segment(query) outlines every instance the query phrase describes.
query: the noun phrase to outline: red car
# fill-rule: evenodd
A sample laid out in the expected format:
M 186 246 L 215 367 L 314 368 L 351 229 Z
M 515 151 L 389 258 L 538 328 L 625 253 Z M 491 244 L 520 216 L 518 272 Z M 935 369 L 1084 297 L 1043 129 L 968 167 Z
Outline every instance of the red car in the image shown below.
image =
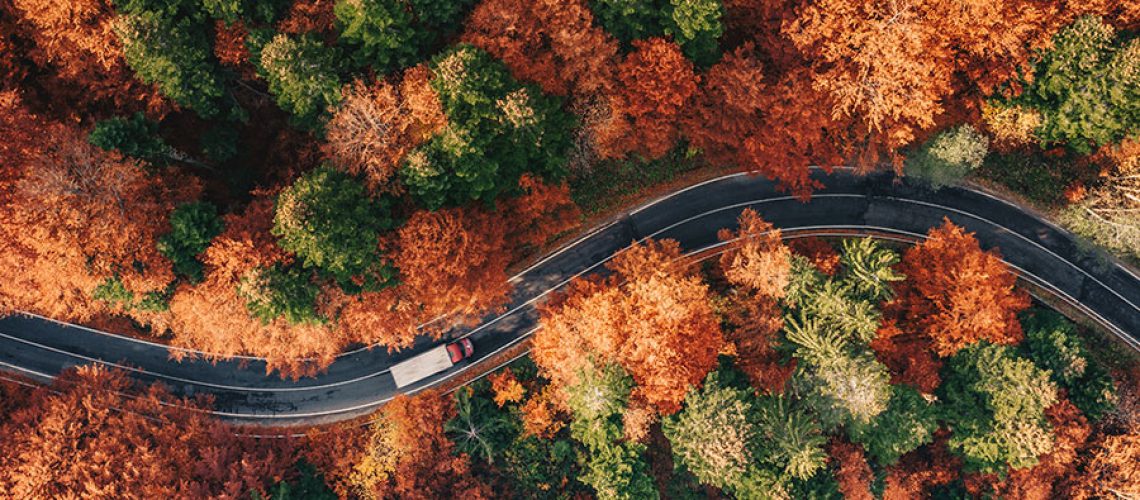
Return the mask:
M 452 363 L 457 363 L 464 359 L 472 356 L 474 352 L 473 344 L 470 339 L 465 338 L 446 346 L 450 359 Z

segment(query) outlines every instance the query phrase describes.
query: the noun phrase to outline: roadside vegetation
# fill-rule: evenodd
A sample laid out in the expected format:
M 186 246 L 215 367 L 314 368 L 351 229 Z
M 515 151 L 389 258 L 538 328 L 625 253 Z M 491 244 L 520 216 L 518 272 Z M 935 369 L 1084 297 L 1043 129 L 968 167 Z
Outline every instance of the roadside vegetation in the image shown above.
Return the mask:
M 651 241 L 629 247 L 609 264 L 610 276 L 577 280 L 541 308 L 541 325 L 528 356 L 448 394 L 430 390 L 412 397 L 400 396 L 366 420 L 311 431 L 304 439 L 226 437 L 232 432 L 267 432 L 227 427 L 196 411 L 209 402 L 177 399 L 154 387 L 143 400 L 123 398 L 131 383 L 121 374 L 83 367 L 46 389 L 5 388 L 7 411 L 0 427 L 7 453 L 0 457 L 0 483 L 8 492 L 55 495 L 96 485 L 107 493 L 223 495 L 283 498 L 436 498 L 457 495 L 467 498 L 634 498 L 730 496 L 738 498 L 911 498 L 954 494 L 974 497 L 1095 498 L 1136 493 L 1140 443 L 1140 370 L 1134 353 L 1090 346 L 1088 336 L 1062 315 L 1030 300 L 995 251 L 983 252 L 972 235 L 951 224 L 931 230 L 928 240 L 899 252 L 870 239 L 793 239 L 790 247 L 754 211 L 743 212 L 738 230 L 720 232 L 727 245 L 715 255 L 683 256 L 674 241 Z M 173 474 L 182 460 L 199 462 L 190 476 Z M 128 440 L 142 440 L 155 458 L 141 457 Z M 68 410 L 81 397 L 87 398 L 81 413 Z M 136 482 L 117 479 L 129 467 Z
M 1140 261 L 1140 7 L 1136 0 L 815 0 L 0 0 L 0 315 L 25 311 L 157 340 L 217 360 L 245 354 L 266 358 L 269 371 L 293 378 L 317 374 L 350 345 L 402 350 L 424 335 L 437 340 L 508 302 L 508 273 L 584 222 L 612 214 L 678 180 L 742 170 L 764 176 L 804 201 L 820 186 L 808 167 L 890 170 L 936 189 L 972 180 L 1045 210 L 1076 234 L 1134 264 Z M 85 368 L 65 375 L 51 389 L 6 385 L 0 403 L 0 489 L 21 496 L 477 498 L 483 496 L 640 498 L 730 495 L 744 497 L 1070 496 L 1076 498 L 1139 495 L 1135 360 L 1085 341 L 1080 328 L 1029 299 L 998 259 L 949 222 L 924 243 L 902 251 L 864 240 L 780 242 L 757 215 L 746 213 L 723 254 L 692 263 L 668 240 L 633 246 L 612 262 L 609 276 L 580 281 L 544 305 L 531 359 L 451 393 L 396 398 L 367 428 L 322 430 L 303 440 L 229 439 L 232 430 L 204 414 L 210 403 L 136 386 L 121 375 Z

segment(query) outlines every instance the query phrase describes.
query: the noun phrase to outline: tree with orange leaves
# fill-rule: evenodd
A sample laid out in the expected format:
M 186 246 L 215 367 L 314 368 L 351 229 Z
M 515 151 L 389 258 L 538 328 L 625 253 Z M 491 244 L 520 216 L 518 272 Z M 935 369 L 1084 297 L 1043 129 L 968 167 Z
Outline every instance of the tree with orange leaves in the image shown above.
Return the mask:
M 812 86 L 832 97 L 835 114 L 858 118 L 865 130 L 880 137 L 879 142 L 892 150 L 912 142 L 920 132 L 931 129 L 939 115 L 956 109 L 947 103 L 960 102 L 978 90 L 985 93 L 1027 69 L 1034 52 L 1048 45 L 1052 33 L 1072 14 L 1059 12 L 1053 1 L 1021 0 L 1007 2 L 928 0 L 900 0 L 888 2 L 873 0 L 827 0 L 803 4 L 792 19 L 785 21 L 783 32 L 804 53 L 814 71 Z M 953 75 L 964 73 L 970 77 L 966 86 L 954 86 Z
M 617 61 L 618 44 L 616 39 L 594 23 L 594 16 L 584 0 L 487 0 L 478 4 L 469 18 L 463 40 L 485 50 L 504 62 L 516 78 L 536 82 L 547 94 L 585 96 L 610 88 Z
M 337 329 L 344 335 L 366 343 L 380 343 L 391 348 L 409 347 L 419 334 L 440 334 L 451 325 L 473 319 L 504 302 L 510 289 L 505 270 L 513 255 L 508 240 L 508 220 L 502 213 L 491 213 L 476 207 L 416 211 L 400 228 L 386 238 L 385 247 L 398 270 L 399 284 L 389 289 L 364 293 L 356 297 L 341 297 Z
M 159 94 L 156 89 L 137 80 L 123 58 L 123 46 L 114 31 L 115 13 L 110 0 L 75 0 L 65 3 L 41 0 L 15 0 L 11 2 L 16 16 L 35 45 L 33 49 L 22 52 L 51 79 L 41 80 L 52 97 L 65 98 L 72 108 L 77 103 L 106 103 L 114 107 L 118 112 L 144 109 L 159 115 L 169 112 L 170 106 Z
M 594 365 L 615 363 L 627 370 L 638 386 L 639 393 L 662 414 L 675 413 L 691 387 L 698 386 L 713 367 L 724 340 L 709 301 L 708 290 L 681 255 L 679 244 L 671 239 L 633 245 L 615 257 L 606 267 L 613 273 L 604 280 L 577 280 L 565 294 L 540 309 L 542 329 L 534 337 L 533 358 L 556 387 L 575 386 L 582 370 Z
M 898 298 L 887 309 L 895 312 L 904 331 L 913 331 L 931 340 L 931 348 L 941 356 L 948 357 L 967 345 L 983 340 L 999 344 L 1016 344 L 1024 337 L 1016 315 L 1030 305 L 1028 295 L 1015 287 L 1016 277 L 995 251 L 983 252 L 974 236 L 947 220 L 942 227 L 932 229 L 926 241 L 907 250 L 898 269 L 908 278 L 898 285 Z
M 791 254 L 789 248 L 782 243 L 779 230 L 759 216 L 755 210 L 750 208 L 744 210 L 738 218 L 738 228 L 735 232 L 722 228 L 718 233 L 718 237 L 722 242 L 726 242 L 725 251 L 720 258 L 720 263 L 726 277 L 730 283 L 743 286 L 763 296 L 775 299 L 783 297 L 788 284 L 791 267 Z
M 671 149 L 680 138 L 679 118 L 697 89 L 698 79 L 692 63 L 685 58 L 676 44 L 661 38 L 633 42 L 635 48 L 618 67 L 617 84 L 610 100 L 611 115 L 594 130 L 598 152 L 604 158 L 620 158 L 631 152 L 649 159 L 659 158 Z
M 505 221 L 494 214 L 471 208 L 416 211 L 397 231 L 393 261 L 399 269 L 400 285 L 423 309 L 425 319 L 443 314 L 454 315 L 475 315 L 504 301 L 510 289 L 505 271 L 511 255 L 505 243 L 507 229 Z
M 491 489 L 470 476 L 470 466 L 466 455 L 452 455 L 454 445 L 444 434 L 444 424 L 456 411 L 438 391 L 429 390 L 412 397 L 400 395 L 385 405 L 380 413 L 380 418 L 373 424 L 364 456 L 354 469 L 349 481 L 357 488 L 354 493 L 365 498 L 401 498 L 416 499 L 455 498 L 492 498 Z
M 197 198 L 201 186 L 196 181 L 170 170 L 159 175 L 138 162 L 94 148 L 81 132 L 59 123 L 48 122 L 28 113 L 14 92 L 0 95 L 0 119 L 10 133 L 1 153 L 0 191 L 6 195 L 0 226 L 0 244 L 5 246 L 0 267 L 9 268 L 2 274 L 9 284 L 0 288 L 0 301 L 13 308 L 28 309 L 61 318 L 84 319 L 99 308 L 88 300 L 100 283 L 110 279 L 126 294 L 161 292 L 175 279 L 171 262 L 157 249 L 157 237 L 170 231 L 169 215 L 176 205 Z
M 369 85 L 358 79 L 344 88 L 342 100 L 326 127 L 326 141 L 323 148 L 324 153 L 336 167 L 354 175 L 362 175 L 372 191 L 391 191 L 396 189 L 388 184 L 407 153 L 441 131 L 446 122 L 438 97 L 429 85 L 430 71 L 424 66 L 417 66 L 406 71 L 399 87 L 383 82 Z
M 1100 436 L 1094 443 L 1080 473 L 1069 481 L 1064 493 L 1072 498 L 1084 500 L 1090 498 L 1127 498 L 1140 496 L 1140 428 L 1134 423 L 1121 434 Z
M 0 441 L 6 453 L 0 454 L 0 489 L 18 498 L 110 497 L 117 498 L 166 498 L 245 497 L 252 491 L 264 494 L 268 481 L 285 474 L 293 459 L 287 440 L 262 440 L 234 435 L 235 429 L 205 415 L 203 406 L 194 401 L 174 398 L 157 385 L 135 397 L 129 394 L 138 390 L 124 374 L 89 365 L 63 374 L 52 386 L 36 389 L 26 407 L 15 412 L 0 430 Z
M 506 236 L 509 248 L 513 249 L 516 259 L 523 253 L 545 244 L 550 238 L 573 228 L 580 223 L 581 211 L 571 198 L 569 186 L 565 182 L 558 184 L 546 183 L 536 176 L 525 173 L 520 179 L 518 185 L 522 192 L 519 196 L 496 200 L 496 206 L 503 220 L 509 222 L 510 229 Z

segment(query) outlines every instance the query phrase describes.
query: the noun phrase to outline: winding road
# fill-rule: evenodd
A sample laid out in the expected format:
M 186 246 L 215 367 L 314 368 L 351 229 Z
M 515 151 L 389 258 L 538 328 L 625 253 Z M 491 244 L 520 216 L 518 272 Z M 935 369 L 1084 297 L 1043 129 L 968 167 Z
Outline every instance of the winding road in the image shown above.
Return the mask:
M 883 175 L 859 176 L 840 170 L 830 175 L 816 169 L 812 175 L 825 184 L 807 204 L 779 192 L 769 179 L 741 174 L 730 175 L 687 187 L 627 212 L 547 256 L 511 279 L 516 289 L 505 312 L 486 318 L 480 325 L 455 334 L 473 339 L 477 362 L 515 345 L 535 330 L 537 316 L 533 305 L 574 277 L 593 272 L 632 241 L 650 237 L 677 239 L 687 252 L 717 247 L 716 230 L 734 226 L 737 215 L 750 206 L 790 237 L 806 234 L 849 233 L 873 234 L 884 238 L 914 241 L 947 218 L 975 233 L 984 248 L 999 247 L 1003 257 L 1039 295 L 1046 294 L 1065 303 L 1140 351 L 1140 278 L 1108 257 L 1077 242 L 1071 234 L 1034 214 L 985 192 L 959 187 L 934 191 Z M 398 393 L 387 367 L 432 347 L 431 339 L 423 338 L 412 348 L 390 355 L 384 348 L 360 349 L 344 353 L 321 375 L 294 381 L 266 374 L 264 362 L 255 357 L 215 362 L 201 360 L 171 361 L 169 347 L 29 315 L 0 318 L 0 368 L 45 382 L 67 367 L 97 362 L 126 369 L 143 382 L 162 381 L 178 394 L 210 393 L 215 397 L 214 414 L 237 423 L 265 425 L 311 424 L 345 419 L 368 413 Z M 412 391 L 435 385 L 471 367 L 468 361 L 406 389 Z

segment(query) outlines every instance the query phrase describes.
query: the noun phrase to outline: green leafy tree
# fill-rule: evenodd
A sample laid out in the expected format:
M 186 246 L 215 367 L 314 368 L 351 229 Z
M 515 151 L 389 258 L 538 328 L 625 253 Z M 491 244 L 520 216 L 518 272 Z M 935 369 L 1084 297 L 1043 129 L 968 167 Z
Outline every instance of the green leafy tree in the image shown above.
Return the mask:
M 905 170 L 907 174 L 923 180 L 935 188 L 939 188 L 957 183 L 963 179 L 971 172 L 982 166 L 985 158 L 989 151 L 989 139 L 970 125 L 966 124 L 938 134 L 920 147 L 915 153 L 906 159 Z
M 141 112 L 128 117 L 115 117 L 97 122 L 88 137 L 90 143 L 104 150 L 111 151 L 117 151 L 125 155 L 157 164 L 165 163 L 169 158 L 170 148 L 158 134 L 158 124 L 148 119 Z
M 202 9 L 211 17 L 223 21 L 228 24 L 232 24 L 238 21 L 244 21 L 254 24 L 268 24 L 273 22 L 287 2 L 280 0 L 201 0 Z
M 333 10 L 340 24 L 340 40 L 354 47 L 354 55 L 360 64 L 370 65 L 379 72 L 384 72 L 416 63 L 423 55 L 436 51 L 443 37 L 461 25 L 462 17 L 474 2 L 470 0 L 339 0 Z
M 664 32 L 672 36 L 684 54 L 698 66 L 709 67 L 720 58 L 719 39 L 725 30 L 721 20 L 724 15 L 724 8 L 720 0 L 670 0 L 669 6 L 664 10 L 670 14 L 664 22 Z
M 400 172 L 404 183 L 421 204 L 432 210 L 447 205 L 461 205 L 477 200 L 489 203 L 504 192 L 517 192 L 518 180 L 527 171 L 549 180 L 561 178 L 565 173 L 566 154 L 571 143 L 572 117 L 563 111 L 559 98 L 543 95 L 537 87 L 521 85 L 512 78 L 505 67 L 486 53 L 469 45 L 459 45 L 434 58 L 432 66 L 434 75 L 430 84 L 438 93 L 449 123 L 442 132 L 406 156 Z
M 629 499 L 658 498 L 658 493 L 642 455 L 645 448 L 642 444 L 624 441 L 620 416 L 626 406 L 633 383 L 632 378 L 617 365 L 609 365 L 603 368 L 583 370 L 578 383 L 567 389 L 568 403 L 574 418 L 570 427 L 572 437 L 586 446 L 587 452 L 583 462 L 583 472 L 578 479 L 593 488 L 599 499 Z
M 301 463 L 296 466 L 298 473 L 297 477 L 290 481 L 279 481 L 268 490 L 269 496 L 264 498 L 257 492 L 252 493 L 254 500 L 335 500 L 339 497 L 327 485 L 325 480 L 313 466 L 307 463 Z
M 197 202 L 182 205 L 173 210 L 170 216 L 171 232 L 159 238 L 157 245 L 159 251 L 170 260 L 176 273 L 188 277 L 193 284 L 202 280 L 203 265 L 196 257 L 207 248 L 211 240 L 223 230 L 223 224 L 214 205 L 206 202 Z
M 1034 79 L 1023 96 L 1024 103 L 1039 110 L 1045 118 L 1037 135 L 1044 141 L 1064 143 L 1079 153 L 1086 154 L 1095 147 L 1113 143 L 1140 130 L 1140 39 L 1135 39 L 1123 46 L 1112 26 L 1095 16 L 1084 16 L 1054 36 L 1052 48 L 1043 55 L 1034 72 Z
M 272 233 L 278 237 L 281 247 L 297 255 L 305 267 L 317 269 L 335 280 L 347 291 L 378 290 L 393 283 L 395 271 L 382 257 L 379 247 L 379 234 L 396 226 L 389 214 L 386 200 L 373 200 L 359 181 L 341 172 L 323 166 L 304 174 L 278 196 Z
M 759 467 L 758 454 L 760 434 L 752 421 L 752 406 L 748 392 L 720 384 L 717 372 L 713 372 L 706 379 L 700 390 L 690 392 L 686 397 L 684 410 L 663 420 L 662 429 L 672 446 L 673 453 L 677 460 L 701 482 L 731 492 L 737 492 L 738 496 L 745 492 L 762 491 L 773 486 L 775 475 Z
M 122 281 L 118 276 L 105 278 L 93 291 L 92 296 L 94 299 L 103 301 L 129 309 L 133 305 L 134 293 L 127 289 Z
M 223 97 L 227 95 L 219 68 L 214 60 L 207 29 L 200 20 L 189 16 L 172 17 L 161 11 L 127 9 L 116 25 L 116 31 L 123 44 L 124 58 L 142 82 L 155 84 L 164 95 L 179 104 L 193 110 L 204 118 L 216 118 L 223 110 Z
M 667 4 L 667 0 L 590 0 L 589 5 L 597 20 L 603 28 L 623 43 L 627 45 L 634 40 L 645 39 L 663 34 L 662 19 L 662 14 Z
M 136 294 L 127 289 L 119 276 L 113 276 L 105 279 L 92 291 L 92 298 L 105 302 L 129 311 L 160 312 L 168 309 L 171 290 L 144 292 L 136 301 Z
M 756 399 L 753 416 L 763 447 L 759 455 L 761 463 L 776 470 L 781 478 L 809 479 L 825 467 L 827 457 L 824 447 L 826 440 L 818 421 L 801 408 L 795 406 L 783 396 L 762 396 Z
M 239 151 L 239 133 L 237 129 L 230 124 L 224 123 L 216 125 L 205 132 L 200 139 L 200 143 L 203 154 L 211 161 L 218 163 L 224 163 L 236 157 Z
M 890 374 L 886 367 L 866 351 L 856 354 L 841 355 L 828 358 L 818 363 L 804 363 L 798 366 L 792 382 L 807 406 L 814 410 L 825 428 L 832 428 L 842 425 L 868 424 L 887 409 L 891 391 L 889 380 Z
M 295 124 L 305 129 L 320 130 L 330 107 L 339 103 L 341 98 L 340 66 L 337 50 L 324 45 L 316 36 L 306 35 L 297 37 L 284 34 L 277 34 L 259 49 L 259 65 L 261 74 L 267 81 L 270 93 L 274 96 L 278 105 L 292 115 Z
M 933 404 L 925 399 L 917 390 L 905 385 L 892 386 L 892 393 L 887 409 L 870 422 L 853 422 L 847 426 L 847 432 L 852 442 L 862 444 L 867 453 L 881 466 L 893 465 L 903 455 L 933 441 L 933 434 L 938 429 L 937 412 Z
M 484 382 L 480 381 L 474 387 L 468 386 L 456 391 L 454 398 L 457 414 L 445 423 L 444 429 L 455 444 L 457 451 L 466 453 L 473 458 L 481 458 L 491 465 L 508 448 L 519 433 L 520 423 L 509 414 L 495 405 Z
M 312 283 L 309 273 L 299 269 L 277 265 L 259 269 L 247 274 L 239 283 L 238 294 L 245 299 L 247 308 L 252 316 L 266 323 L 280 317 L 292 324 L 308 324 L 323 321 L 316 309 L 319 289 Z
M 520 436 L 504 453 L 502 468 L 519 494 L 526 498 L 549 498 L 553 493 L 561 490 L 562 496 L 572 498 L 576 483 L 573 479 L 580 474 L 577 457 L 581 450 L 572 441 L 562 438 L 542 439 L 532 436 Z
M 1101 418 L 1115 407 L 1117 397 L 1113 380 L 1106 370 L 1091 360 L 1073 324 L 1057 312 L 1043 309 L 1034 309 L 1023 315 L 1022 323 L 1026 338 L 1025 345 L 1028 356 L 1041 368 L 1049 371 L 1054 382 L 1068 390 L 1070 400 L 1089 418 L 1095 420 Z
M 870 238 L 845 239 L 842 244 L 841 262 L 843 266 L 843 281 L 849 285 L 853 293 L 860 298 L 875 303 L 893 298 L 892 283 L 904 280 L 905 276 L 894 270 L 894 266 L 899 263 L 900 259 L 897 253 L 890 249 L 882 247 L 878 242 Z
M 833 280 L 818 281 L 814 290 L 805 293 L 801 292 L 796 303 L 801 318 L 809 318 L 817 327 L 841 334 L 845 339 L 864 344 L 874 339 L 880 322 L 881 314 L 870 301 L 857 297 L 852 286 L 846 283 Z
M 1056 390 L 1049 373 L 1038 368 L 1030 361 L 1016 355 L 1013 348 L 981 342 L 963 349 L 950 358 L 944 369 L 943 383 L 939 388 L 939 396 L 943 403 L 942 419 L 953 432 L 948 444 L 949 449 L 964 458 L 964 468 L 968 471 L 997 472 L 1009 467 L 1019 469 L 1037 465 L 1039 456 L 1052 450 L 1053 435 L 1043 411 L 1057 401 Z

